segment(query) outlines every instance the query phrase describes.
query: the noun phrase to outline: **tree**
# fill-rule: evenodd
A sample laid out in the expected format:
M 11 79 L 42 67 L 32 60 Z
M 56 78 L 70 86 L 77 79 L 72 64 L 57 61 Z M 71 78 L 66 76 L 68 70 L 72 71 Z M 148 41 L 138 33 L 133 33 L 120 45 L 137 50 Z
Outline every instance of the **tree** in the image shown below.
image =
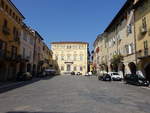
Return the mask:
M 120 54 L 116 54 L 116 56 L 115 54 L 111 60 L 111 67 L 113 71 L 117 72 L 118 71 L 118 67 L 119 65 L 123 60 L 123 56 Z

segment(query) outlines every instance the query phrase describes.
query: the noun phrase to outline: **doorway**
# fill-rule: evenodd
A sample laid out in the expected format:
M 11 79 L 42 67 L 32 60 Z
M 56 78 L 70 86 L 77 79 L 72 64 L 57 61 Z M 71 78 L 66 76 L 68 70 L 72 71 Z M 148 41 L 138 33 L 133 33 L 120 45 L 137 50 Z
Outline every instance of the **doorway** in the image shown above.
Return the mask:
M 146 79 L 150 81 L 150 64 L 148 64 L 145 68 L 145 73 Z
M 130 62 L 128 65 L 131 73 L 134 74 L 136 74 L 137 69 L 135 68 L 137 68 L 135 63 L 134 62 Z
M 67 71 L 71 71 L 71 65 L 69 64 L 67 64 Z

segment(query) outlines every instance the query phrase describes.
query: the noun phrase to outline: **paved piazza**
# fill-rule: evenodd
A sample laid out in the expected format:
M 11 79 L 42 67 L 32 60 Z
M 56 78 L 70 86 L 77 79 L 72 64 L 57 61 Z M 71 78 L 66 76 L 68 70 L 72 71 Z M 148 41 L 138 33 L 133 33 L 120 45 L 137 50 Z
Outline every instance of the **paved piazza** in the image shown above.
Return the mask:
M 139 87 L 125 84 L 121 82 L 106 82 L 98 81 L 96 76 L 91 76 L 93 77 L 75 76 L 64 75 L 62 76 L 58 76 L 51 78 L 47 78 L 39 80 L 33 80 L 29 82 L 22 83 L 17 86 L 17 85 L 10 88 L 6 88 L 7 90 L 1 91 L 0 98 L 0 113 L 150 113 L 150 89 L 148 88 Z

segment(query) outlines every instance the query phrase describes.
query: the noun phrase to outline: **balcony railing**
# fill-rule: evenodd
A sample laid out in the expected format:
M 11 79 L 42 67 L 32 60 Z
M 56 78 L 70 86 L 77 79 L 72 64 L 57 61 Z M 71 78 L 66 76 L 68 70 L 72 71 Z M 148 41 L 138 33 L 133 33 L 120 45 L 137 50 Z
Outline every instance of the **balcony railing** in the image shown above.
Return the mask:
M 150 48 L 146 48 L 142 50 L 139 50 L 137 53 L 137 58 L 142 59 L 143 58 L 150 57 Z
M 10 51 L 6 51 L 5 58 L 9 61 L 20 62 L 21 60 L 21 55 L 12 54 L 12 52 Z
M 29 62 L 30 58 L 31 57 L 27 56 L 20 55 L 21 58 L 19 59 L 23 62 L 24 61 L 25 62 Z
M 13 56 L 11 51 L 1 50 L 0 51 L 0 59 L 2 60 L 13 61 L 17 62 L 21 61 L 21 57 L 22 56 L 18 55 L 13 54 Z

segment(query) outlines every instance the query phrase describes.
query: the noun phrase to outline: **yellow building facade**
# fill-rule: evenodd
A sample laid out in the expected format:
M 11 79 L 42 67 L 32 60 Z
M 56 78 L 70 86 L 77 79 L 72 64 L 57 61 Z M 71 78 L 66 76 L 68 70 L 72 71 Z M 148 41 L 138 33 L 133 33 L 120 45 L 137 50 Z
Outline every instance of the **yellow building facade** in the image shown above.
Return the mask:
M 150 0 L 139 0 L 137 1 L 136 2 L 134 7 L 135 11 L 135 25 L 136 41 L 136 47 L 137 55 L 138 65 L 138 69 L 142 71 L 145 75 L 148 80 L 150 80 Z
M 78 72 L 82 74 L 83 75 L 85 75 L 87 73 L 88 69 L 88 43 L 84 42 L 53 42 L 51 43 L 51 47 L 53 54 L 53 59 L 57 62 L 58 66 L 58 72 L 60 72 L 60 74 L 64 74 L 74 72 L 77 74 Z
M 20 12 L 10 0 L 0 0 L 0 58 L 1 56 L 0 63 L 0 80 L 5 81 L 5 80 L 14 79 L 16 75 L 16 74 L 19 70 L 19 64 L 18 62 L 20 57 L 19 54 L 20 38 L 21 24 L 24 17 Z

